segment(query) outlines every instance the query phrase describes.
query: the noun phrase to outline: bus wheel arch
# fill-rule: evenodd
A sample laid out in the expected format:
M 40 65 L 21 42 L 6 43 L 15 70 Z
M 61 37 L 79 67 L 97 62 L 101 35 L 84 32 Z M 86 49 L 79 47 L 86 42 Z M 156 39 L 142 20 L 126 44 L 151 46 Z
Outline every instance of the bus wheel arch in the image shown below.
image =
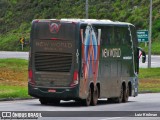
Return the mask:
M 90 105 L 94 105 L 93 106 L 97 105 L 98 97 L 99 99 L 99 95 L 100 91 L 99 93 L 100 89 L 100 84 L 98 83 L 95 85 L 92 81 L 89 86 L 89 88 L 91 91 L 91 100 Z

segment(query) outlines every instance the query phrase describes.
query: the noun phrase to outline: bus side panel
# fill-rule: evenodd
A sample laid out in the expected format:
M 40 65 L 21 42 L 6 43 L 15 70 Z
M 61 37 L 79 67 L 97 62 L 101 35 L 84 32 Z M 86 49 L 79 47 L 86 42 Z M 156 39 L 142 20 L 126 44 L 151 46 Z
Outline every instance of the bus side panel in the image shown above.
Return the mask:
M 82 25 L 80 29 L 81 43 L 82 43 L 81 48 L 81 71 L 80 86 L 80 97 L 84 99 L 87 97 L 89 88 L 91 83 L 93 83 L 95 87 L 98 78 L 99 64 L 100 46 L 100 37 L 101 31 L 97 29 L 96 29 L 91 25 Z

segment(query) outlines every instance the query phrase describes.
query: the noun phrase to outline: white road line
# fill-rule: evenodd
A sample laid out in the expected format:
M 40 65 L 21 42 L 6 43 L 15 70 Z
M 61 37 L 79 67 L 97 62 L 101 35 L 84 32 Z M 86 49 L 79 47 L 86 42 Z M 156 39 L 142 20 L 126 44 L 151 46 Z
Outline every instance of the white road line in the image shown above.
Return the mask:
M 113 117 L 111 118 L 104 118 L 99 120 L 111 120 L 123 118 L 124 117 Z

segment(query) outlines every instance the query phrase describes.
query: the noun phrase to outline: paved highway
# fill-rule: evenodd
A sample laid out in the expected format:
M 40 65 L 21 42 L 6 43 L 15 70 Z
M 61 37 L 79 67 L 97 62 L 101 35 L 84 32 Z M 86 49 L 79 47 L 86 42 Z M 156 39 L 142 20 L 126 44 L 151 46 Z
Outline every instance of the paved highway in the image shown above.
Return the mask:
M 139 96 L 137 97 L 131 97 L 129 98 L 129 102 L 125 103 L 118 104 L 112 103 L 107 103 L 105 99 L 100 99 L 97 106 L 91 106 L 87 107 L 85 106 L 81 106 L 81 104 L 77 102 L 71 101 L 61 101 L 61 104 L 59 105 L 42 105 L 40 104 L 38 99 L 27 100 L 7 101 L 1 101 L 0 104 L 0 111 L 47 111 L 52 111 L 52 112 L 48 114 L 52 116 L 57 116 L 58 118 L 55 120 L 63 120 L 58 117 L 60 117 L 70 116 L 68 117 L 75 116 L 84 117 L 88 120 L 92 118 L 85 116 L 91 116 L 96 117 L 92 120 L 109 120 L 113 119 L 120 120 L 123 118 L 123 120 L 130 120 L 128 116 L 135 116 L 135 114 L 136 114 L 140 113 L 137 111 L 144 111 L 141 113 L 148 113 L 148 111 L 159 111 L 158 114 L 160 117 L 160 93 L 152 93 L 154 94 L 149 93 L 147 94 L 139 94 Z M 157 117 L 147 117 L 139 118 L 138 116 L 139 120 L 159 120 L 160 118 L 157 119 Z M 121 112 L 122 111 L 133 111 L 131 112 L 122 112 L 122 114 L 123 114 L 128 117 L 121 116 Z M 109 117 L 105 114 L 113 114 L 111 115 L 115 117 L 113 118 Z M 65 119 L 69 119 L 68 120 L 70 119 L 66 117 Z M 54 112 L 56 111 L 61 111 L 59 112 Z M 71 112 L 66 112 L 68 111 L 73 111 Z M 81 112 L 76 112 L 76 111 L 80 111 Z M 40 119 L 44 119 L 45 118 L 42 118 Z M 78 118 L 76 119 L 81 119 L 79 118 Z M 88 112 L 91 111 L 93 112 Z M 118 114 L 120 115 L 115 115 Z M 133 120 L 135 119 L 130 119 Z M 43 113 L 42 116 L 43 117 Z
M 0 58 L 19 58 L 28 60 L 28 52 L 15 52 L 1 51 L 0 54 Z M 159 63 L 160 59 L 160 56 L 158 56 L 152 55 L 151 60 L 151 67 L 160 67 L 160 61 Z M 142 61 L 140 58 L 140 67 L 143 68 L 147 68 L 148 62 L 148 58 L 145 60 L 147 60 L 146 63 L 142 63 L 141 61 Z
M 0 58 L 19 58 L 28 60 L 28 52 L 22 52 L 8 51 L 0 51 Z

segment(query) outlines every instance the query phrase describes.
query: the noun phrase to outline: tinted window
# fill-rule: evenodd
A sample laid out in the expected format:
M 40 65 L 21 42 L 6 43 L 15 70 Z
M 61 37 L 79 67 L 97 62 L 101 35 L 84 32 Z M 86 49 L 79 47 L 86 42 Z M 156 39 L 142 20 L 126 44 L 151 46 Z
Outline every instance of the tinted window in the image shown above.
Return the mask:
M 114 34 L 114 27 L 112 26 L 103 26 L 105 27 L 101 27 L 102 31 L 101 38 L 102 45 L 107 45 L 114 44 L 115 43 Z
M 128 26 L 113 26 L 115 27 L 111 26 L 105 26 L 103 27 L 99 27 L 102 29 L 101 40 L 102 44 L 105 45 L 120 45 L 124 44 L 125 45 L 129 45 L 131 44 L 130 33 L 128 29 Z
M 121 27 L 117 26 L 116 28 L 115 26 L 115 41 L 117 45 L 123 44 L 126 45 L 130 45 L 131 44 L 130 37 L 130 33 L 128 29 L 128 26 Z

